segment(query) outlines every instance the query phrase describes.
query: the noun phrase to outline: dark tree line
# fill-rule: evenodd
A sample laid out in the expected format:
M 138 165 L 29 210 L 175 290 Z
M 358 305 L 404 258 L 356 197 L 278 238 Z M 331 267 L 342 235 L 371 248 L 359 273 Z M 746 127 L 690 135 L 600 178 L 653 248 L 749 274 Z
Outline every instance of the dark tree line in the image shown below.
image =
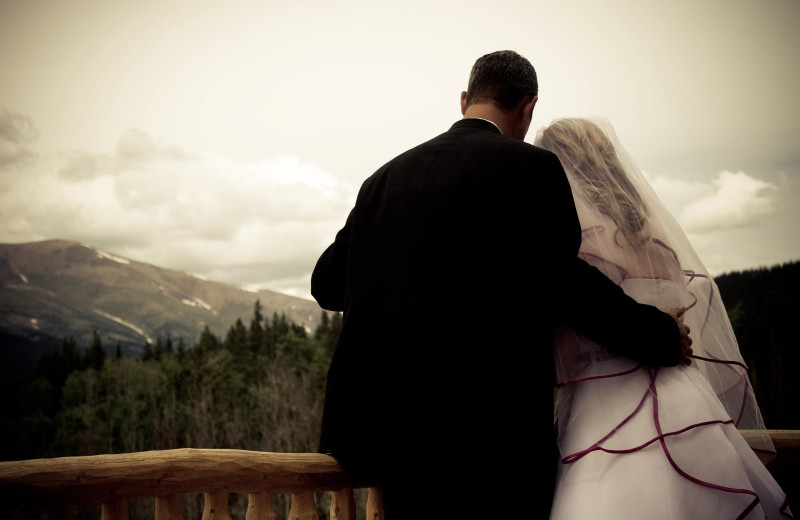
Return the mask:
M 195 344 L 187 347 L 182 338 L 159 338 L 152 344 L 146 344 L 140 359 L 122 357 L 119 345 L 104 345 L 96 332 L 90 345 L 78 346 L 73 338 L 65 338 L 60 349 L 47 350 L 28 382 L 3 389 L 2 460 L 6 460 L 185 447 L 230 448 L 293 452 L 314 451 L 320 417 L 325 375 L 341 324 L 341 314 L 322 312 L 320 326 L 311 334 L 282 315 L 264 316 L 260 302 L 256 302 L 248 324 L 239 318 L 220 338 L 206 327 Z M 800 399 L 800 379 L 791 372 L 800 360 L 800 301 L 795 297 L 800 291 L 800 262 L 726 274 L 715 278 L 726 307 L 768 427 L 774 429 L 800 429 L 800 416 L 795 405 Z
M 195 344 L 187 347 L 182 339 L 163 338 L 145 345 L 141 359 L 123 357 L 118 346 L 105 346 L 96 332 L 92 343 L 81 350 L 73 338 L 65 338 L 60 349 L 51 349 L 43 355 L 34 374 L 24 384 L 3 390 L 2 460 L 13 460 L 189 447 L 204 448 L 228 448 L 285 452 L 315 452 L 326 373 L 342 316 L 323 312 L 320 326 L 310 335 L 303 327 L 288 321 L 284 315 L 263 316 L 260 302 L 256 302 L 249 326 L 238 319 L 221 339 L 206 327 Z
M 750 369 L 750 377 L 768 429 L 800 429 L 800 379 L 795 371 L 800 362 L 800 299 L 800 260 L 776 266 L 726 274 L 715 278 L 727 310 L 743 356 Z

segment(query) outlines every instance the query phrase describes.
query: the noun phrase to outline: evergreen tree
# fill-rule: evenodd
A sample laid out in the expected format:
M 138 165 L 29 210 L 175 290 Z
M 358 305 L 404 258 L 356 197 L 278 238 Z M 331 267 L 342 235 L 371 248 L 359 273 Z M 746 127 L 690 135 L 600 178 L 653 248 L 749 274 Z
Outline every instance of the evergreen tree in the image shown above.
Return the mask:
M 315 339 L 320 341 L 323 350 L 329 357 L 333 353 L 342 325 L 342 314 L 335 311 L 330 319 L 327 312 L 322 311 L 320 323 L 314 334 Z
M 79 369 L 81 362 L 81 357 L 75 339 L 71 336 L 64 339 L 62 343 L 62 357 L 68 368 L 69 372 Z
M 153 349 L 153 359 L 157 360 L 161 359 L 165 352 L 165 347 L 163 342 L 160 336 L 156 339 L 156 343 Z
M 328 314 L 327 312 L 323 310 L 320 317 L 320 323 L 316 329 L 314 335 L 315 339 L 322 339 L 326 337 L 330 330 Z
M 102 345 L 101 339 L 96 330 L 94 330 L 92 343 L 85 353 L 83 363 L 84 368 L 92 368 L 96 370 L 102 369 L 106 357 L 106 353 Z
M 73 337 L 66 337 L 62 342 L 61 349 L 48 349 L 39 360 L 36 370 L 33 375 L 32 379 L 42 378 L 48 382 L 54 393 L 54 399 L 59 400 L 64 382 L 70 373 L 81 368 L 83 362 L 77 348 L 76 343 Z
M 230 351 L 234 356 L 234 357 L 239 359 L 246 358 L 246 353 L 251 352 L 249 345 L 248 331 L 241 319 L 237 319 L 234 325 L 229 328 L 224 345 L 224 347 Z
M 183 361 L 186 355 L 186 349 L 184 341 L 182 337 L 181 336 L 178 340 L 177 350 L 176 354 L 179 361 Z M 208 328 L 206 325 L 206 329 Z
M 800 341 L 796 332 L 800 326 L 800 303 L 796 297 L 800 289 L 800 262 L 791 262 L 769 268 L 756 269 L 722 275 L 715 278 L 722 300 L 725 305 L 743 357 L 749 369 L 749 376 L 767 427 L 777 429 L 797 429 L 800 425 L 800 417 L 796 404 L 800 398 L 800 379 L 791 377 L 787 367 L 796 366 L 800 359 Z
M 264 330 L 262 324 L 264 318 L 261 312 L 262 308 L 259 300 L 255 301 L 253 317 L 251 321 L 249 332 L 249 345 L 252 352 L 255 353 L 261 352 L 265 346 L 264 335 Z
M 291 323 L 290 326 L 289 332 L 295 336 L 303 338 L 308 338 L 308 333 L 304 326 L 295 323 Z
M 206 324 L 194 349 L 195 354 L 201 358 L 202 358 L 215 352 L 219 349 L 220 345 L 216 337 L 211 332 L 207 324 Z
M 154 354 L 153 349 L 150 343 L 151 342 L 147 342 L 144 347 L 143 352 L 141 358 L 142 361 L 146 362 L 151 360 L 154 359 Z
M 287 321 L 285 313 L 281 313 L 280 317 L 276 312 L 273 312 L 272 321 L 272 328 L 276 337 L 281 337 L 286 335 L 289 331 L 289 325 Z

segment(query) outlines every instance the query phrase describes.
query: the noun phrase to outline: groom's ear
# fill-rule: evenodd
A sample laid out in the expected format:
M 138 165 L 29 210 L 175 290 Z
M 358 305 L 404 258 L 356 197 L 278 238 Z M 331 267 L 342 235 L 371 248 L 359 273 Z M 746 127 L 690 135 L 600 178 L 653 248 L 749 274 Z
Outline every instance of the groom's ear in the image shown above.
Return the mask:
M 531 119 L 533 110 L 535 105 L 538 100 L 538 95 L 531 98 L 527 97 L 523 98 L 523 102 L 521 104 L 521 114 Z
M 467 106 L 467 92 L 462 90 L 461 95 L 461 99 L 460 101 L 462 117 L 465 114 Z

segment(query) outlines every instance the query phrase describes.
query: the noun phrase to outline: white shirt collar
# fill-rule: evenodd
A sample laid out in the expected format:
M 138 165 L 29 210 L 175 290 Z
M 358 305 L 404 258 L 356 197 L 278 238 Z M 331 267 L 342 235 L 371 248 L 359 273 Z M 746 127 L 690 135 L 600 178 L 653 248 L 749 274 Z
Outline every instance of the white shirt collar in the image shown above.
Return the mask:
M 490 123 L 493 125 L 502 133 L 502 132 L 497 124 L 487 119 L 478 117 L 472 117 L 468 119 L 478 119 L 489 122 Z

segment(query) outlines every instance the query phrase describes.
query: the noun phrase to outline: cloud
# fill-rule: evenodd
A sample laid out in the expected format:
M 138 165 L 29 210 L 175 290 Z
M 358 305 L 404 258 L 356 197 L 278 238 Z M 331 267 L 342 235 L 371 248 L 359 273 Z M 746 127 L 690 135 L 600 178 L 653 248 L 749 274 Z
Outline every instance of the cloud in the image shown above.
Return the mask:
M 14 152 L 1 157 L 15 157 L 0 168 L 0 242 L 16 243 L 57 238 L 80 241 L 116 255 L 164 267 L 196 273 L 208 279 L 254 288 L 266 288 L 309 298 L 309 278 L 316 259 L 335 236 L 353 204 L 357 188 L 336 178 L 329 170 L 295 156 L 271 157 L 249 162 L 206 151 L 180 148 L 137 128 L 122 133 L 112 154 L 98 154 L 77 150 L 48 155 L 36 154 L 28 147 L 36 138 L 35 126 L 28 116 L 0 112 L 0 144 Z M 684 181 L 661 176 L 651 179 L 652 186 L 698 247 L 698 252 L 718 269 L 731 269 L 733 256 L 739 258 L 744 252 L 729 253 L 722 243 L 741 244 L 743 232 L 767 236 L 765 222 L 797 222 L 781 213 L 797 198 L 789 190 L 746 173 L 723 171 L 710 181 Z M 760 258 L 748 258 L 742 262 L 765 262 Z M 796 248 L 784 254 L 796 256 Z
M 714 179 L 709 182 L 693 182 L 657 177 L 652 181 L 653 188 L 668 208 L 676 217 L 686 232 L 696 234 L 709 233 L 717 231 L 758 226 L 766 219 L 774 215 L 777 210 L 777 187 L 773 184 L 753 177 L 744 172 L 723 171 Z
M 59 175 L 66 180 L 73 181 L 79 181 L 93 178 L 97 175 L 105 171 L 107 172 L 112 170 L 111 161 L 110 157 L 95 154 L 91 154 L 83 151 L 66 152 L 63 156 L 63 164 L 58 171 Z
M 214 280 L 307 296 L 309 274 L 317 258 L 344 222 L 355 196 L 355 188 L 342 182 L 320 166 L 291 156 L 245 162 L 202 151 L 188 152 L 154 138 L 142 130 L 129 130 L 121 136 L 114 155 L 100 155 L 76 151 L 49 157 L 39 156 L 21 166 L 7 169 L 0 180 L 0 242 L 21 242 L 57 238 L 81 241 L 125 257 L 161 266 L 197 273 Z
M 191 156 L 179 147 L 154 138 L 147 133 L 139 129 L 129 129 L 120 137 L 117 147 L 117 156 L 120 160 L 125 161 L 130 165 L 140 165 L 161 158 L 187 159 Z
M 38 138 L 38 132 L 32 119 L 26 115 L 12 112 L 4 108 L 0 108 L 0 167 L 2 167 L 16 163 L 32 155 L 27 146 Z

